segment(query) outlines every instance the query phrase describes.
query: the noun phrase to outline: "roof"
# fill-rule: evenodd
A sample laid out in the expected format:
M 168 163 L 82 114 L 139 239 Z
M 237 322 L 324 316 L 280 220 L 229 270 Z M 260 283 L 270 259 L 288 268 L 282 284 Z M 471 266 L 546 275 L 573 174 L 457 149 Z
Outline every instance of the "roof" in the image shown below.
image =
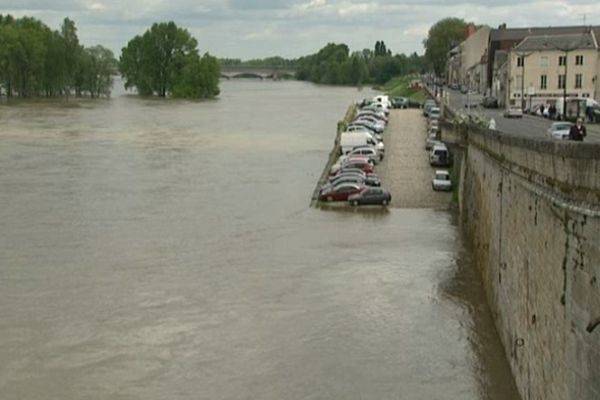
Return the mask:
M 529 36 L 524 39 L 513 49 L 521 51 L 554 50 L 561 50 L 565 51 L 579 49 L 597 49 L 597 44 L 591 33 L 577 33 L 575 34 L 541 35 L 537 36 Z
M 549 35 L 570 34 L 574 34 L 587 32 L 591 29 L 595 31 L 597 38 L 600 31 L 600 26 L 586 27 L 588 26 L 577 26 L 538 27 L 520 28 L 508 28 L 492 29 L 490 32 L 490 41 L 521 40 L 528 36 L 540 36 Z

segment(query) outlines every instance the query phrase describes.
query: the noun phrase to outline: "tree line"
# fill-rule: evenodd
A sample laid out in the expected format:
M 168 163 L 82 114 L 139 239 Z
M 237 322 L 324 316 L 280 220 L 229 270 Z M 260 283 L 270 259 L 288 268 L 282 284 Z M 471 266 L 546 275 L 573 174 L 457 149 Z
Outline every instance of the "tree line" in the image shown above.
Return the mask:
M 371 83 L 382 84 L 397 76 L 421 72 L 423 68 L 423 58 L 415 53 L 408 56 L 401 54 L 392 55 L 392 51 L 386 47 L 384 41 L 377 41 L 373 50 L 367 49 L 350 53 L 349 47 L 345 44 L 329 43 L 313 55 L 302 57 L 296 62 L 299 67 L 296 78 L 317 83 L 355 85 Z
M 220 75 L 218 61 L 207 53 L 200 57 L 196 41 L 187 30 L 179 28 L 172 22 L 156 23 L 142 35 L 135 36 L 122 51 L 120 61 L 116 60 L 111 50 L 99 45 L 86 48 L 80 44 L 75 23 L 66 17 L 59 30 L 54 31 L 37 19 L 29 17 L 16 18 L 0 15 L 0 93 L 10 97 L 51 97 L 86 96 L 94 98 L 110 95 L 114 76 L 120 72 L 127 88 L 136 88 L 139 94 L 188 98 L 203 98 L 216 96 L 219 92 L 218 83 Z
M 26 17 L 16 19 L 9 15 L 0 15 L 0 87 L 7 96 L 30 97 L 53 97 L 70 95 L 95 97 L 108 96 L 112 85 L 112 74 L 116 71 L 117 63 L 111 51 L 101 46 L 85 47 L 80 45 L 74 21 L 65 18 L 59 31 L 54 31 L 37 19 Z

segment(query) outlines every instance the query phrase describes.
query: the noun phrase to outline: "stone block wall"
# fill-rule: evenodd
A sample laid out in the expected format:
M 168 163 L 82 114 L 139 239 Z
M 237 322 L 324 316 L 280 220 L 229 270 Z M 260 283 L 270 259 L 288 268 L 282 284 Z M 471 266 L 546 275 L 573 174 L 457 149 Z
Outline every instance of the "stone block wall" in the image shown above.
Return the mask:
M 523 400 L 600 400 L 600 146 L 596 145 L 530 140 L 484 131 L 472 130 L 467 136 L 460 174 L 459 202 L 464 225 L 473 245 L 474 254 L 480 268 L 491 308 L 517 384 Z

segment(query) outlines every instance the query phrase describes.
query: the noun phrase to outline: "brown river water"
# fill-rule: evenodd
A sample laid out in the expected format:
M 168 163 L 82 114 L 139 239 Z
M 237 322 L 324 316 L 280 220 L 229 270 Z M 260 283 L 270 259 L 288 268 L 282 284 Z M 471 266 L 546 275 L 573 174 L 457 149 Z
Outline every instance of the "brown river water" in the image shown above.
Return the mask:
M 310 196 L 332 146 L 336 126 L 350 102 L 370 94 L 369 90 L 317 86 L 305 83 L 241 80 L 222 82 L 219 100 L 200 102 L 148 100 L 128 95 L 119 89 L 109 101 L 25 102 L 0 106 L 0 400 L 165 399 L 416 399 L 518 399 L 478 278 L 452 212 L 418 209 L 357 212 L 327 211 L 309 208 Z

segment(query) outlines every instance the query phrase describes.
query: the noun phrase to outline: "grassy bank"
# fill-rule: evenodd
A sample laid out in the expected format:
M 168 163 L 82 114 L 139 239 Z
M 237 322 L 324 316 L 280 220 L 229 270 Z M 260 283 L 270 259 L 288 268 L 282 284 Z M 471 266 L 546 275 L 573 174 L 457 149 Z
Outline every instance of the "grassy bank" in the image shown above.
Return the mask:
M 405 97 L 419 102 L 423 102 L 429 97 L 427 93 L 424 89 L 411 87 L 410 83 L 419 77 L 415 75 L 409 75 L 405 76 L 394 78 L 387 82 L 381 89 L 388 95 L 392 97 Z

